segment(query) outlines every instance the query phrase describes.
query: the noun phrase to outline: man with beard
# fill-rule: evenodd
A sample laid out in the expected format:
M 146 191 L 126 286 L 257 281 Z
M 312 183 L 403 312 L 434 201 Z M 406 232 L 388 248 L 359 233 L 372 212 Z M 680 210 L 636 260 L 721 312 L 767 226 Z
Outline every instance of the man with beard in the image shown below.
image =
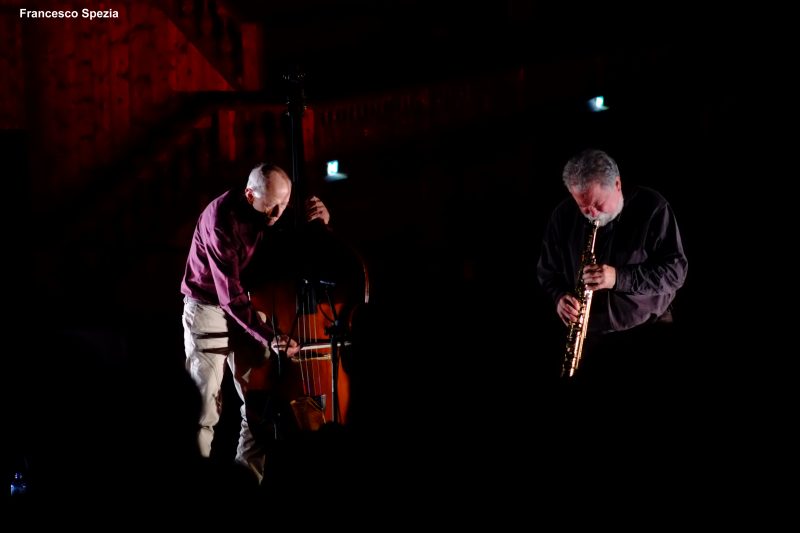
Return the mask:
M 623 189 L 619 170 L 615 161 L 605 152 L 589 148 L 568 161 L 562 172 L 563 181 L 571 196 L 560 203 L 553 211 L 545 232 L 536 272 L 540 286 L 555 304 L 556 314 L 567 327 L 579 318 L 581 303 L 574 291 L 581 279 L 586 290 L 593 291 L 583 354 L 572 381 L 597 392 L 612 394 L 631 390 L 638 385 L 637 391 L 652 393 L 674 373 L 667 367 L 670 362 L 672 304 L 678 290 L 683 286 L 687 271 L 687 260 L 673 209 L 661 194 L 650 188 L 638 186 Z M 598 224 L 595 240 L 595 262 L 583 264 L 582 257 L 594 221 Z

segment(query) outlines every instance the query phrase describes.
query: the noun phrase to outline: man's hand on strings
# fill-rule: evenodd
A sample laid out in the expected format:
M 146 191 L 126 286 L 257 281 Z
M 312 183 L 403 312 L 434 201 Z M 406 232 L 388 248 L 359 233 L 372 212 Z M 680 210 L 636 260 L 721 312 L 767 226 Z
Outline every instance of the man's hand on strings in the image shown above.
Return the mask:
M 307 221 L 310 222 L 317 219 L 322 220 L 324 224 L 328 224 L 330 219 L 330 215 L 327 208 L 321 200 L 317 197 L 313 196 L 306 201 L 306 211 Z
M 287 335 L 276 335 L 273 339 L 270 345 L 271 350 L 275 353 L 284 352 L 289 358 L 296 356 L 299 352 L 300 347 L 298 343 Z

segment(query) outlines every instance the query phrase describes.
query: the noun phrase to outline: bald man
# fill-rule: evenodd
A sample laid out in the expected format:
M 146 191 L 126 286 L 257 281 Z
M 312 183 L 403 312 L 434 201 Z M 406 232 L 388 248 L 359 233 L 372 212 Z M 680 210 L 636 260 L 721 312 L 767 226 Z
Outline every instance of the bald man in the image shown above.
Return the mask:
M 245 190 L 230 190 L 212 201 L 200 215 L 193 236 L 181 289 L 184 296 L 183 326 L 187 369 L 200 391 L 202 402 L 198 440 L 201 455 L 210 457 L 215 427 L 221 415 L 221 387 L 226 361 L 232 373 L 237 391 L 243 403 L 241 410 L 241 426 L 235 462 L 248 468 L 260 482 L 262 478 L 265 456 L 262 443 L 256 442 L 250 427 L 263 411 L 263 405 L 251 405 L 255 398 L 262 398 L 269 366 L 264 355 L 268 349 L 285 351 L 288 356 L 293 357 L 299 349 L 296 342 L 284 335 L 277 335 L 269 323 L 264 321 L 253 306 L 240 278 L 241 273 L 253 258 L 259 245 L 263 242 L 266 229 L 276 224 L 288 206 L 292 190 L 291 180 L 283 169 L 273 164 L 261 163 L 250 172 Z M 318 198 L 312 197 L 306 201 L 306 219 L 310 221 L 318 219 L 327 225 L 330 218 L 327 208 Z M 260 346 L 261 350 L 245 349 L 234 341 L 242 333 L 256 340 L 249 345 Z

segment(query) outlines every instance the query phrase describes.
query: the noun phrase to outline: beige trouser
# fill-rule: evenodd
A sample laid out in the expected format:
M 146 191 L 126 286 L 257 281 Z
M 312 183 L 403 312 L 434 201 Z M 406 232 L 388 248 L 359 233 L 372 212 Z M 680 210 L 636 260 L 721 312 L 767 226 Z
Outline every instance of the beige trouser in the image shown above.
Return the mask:
M 184 304 L 183 319 L 186 368 L 199 389 L 202 403 L 198 440 L 201 453 L 206 457 L 210 457 L 215 425 L 219 422 L 222 405 L 221 388 L 226 360 L 232 372 L 236 389 L 242 401 L 241 412 L 241 426 L 235 461 L 249 468 L 261 482 L 265 460 L 264 443 L 258 443 L 251 432 L 247 401 L 253 394 L 267 389 L 268 365 L 263 352 L 252 339 L 248 342 L 237 342 L 237 337 L 243 336 L 229 333 L 229 320 L 220 306 L 208 305 L 186 299 Z

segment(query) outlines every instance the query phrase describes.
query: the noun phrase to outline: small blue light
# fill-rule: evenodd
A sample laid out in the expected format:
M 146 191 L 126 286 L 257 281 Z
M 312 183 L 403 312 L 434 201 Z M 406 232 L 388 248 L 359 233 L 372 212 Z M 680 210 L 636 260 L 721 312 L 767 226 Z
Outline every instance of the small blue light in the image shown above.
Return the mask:
M 324 179 L 329 182 L 342 180 L 347 178 L 347 174 L 341 173 L 339 171 L 339 160 L 332 160 L 327 162 L 327 173 Z
M 588 103 L 589 106 L 592 111 L 596 112 L 605 111 L 609 107 L 604 105 L 604 96 L 596 96 L 589 100 Z

